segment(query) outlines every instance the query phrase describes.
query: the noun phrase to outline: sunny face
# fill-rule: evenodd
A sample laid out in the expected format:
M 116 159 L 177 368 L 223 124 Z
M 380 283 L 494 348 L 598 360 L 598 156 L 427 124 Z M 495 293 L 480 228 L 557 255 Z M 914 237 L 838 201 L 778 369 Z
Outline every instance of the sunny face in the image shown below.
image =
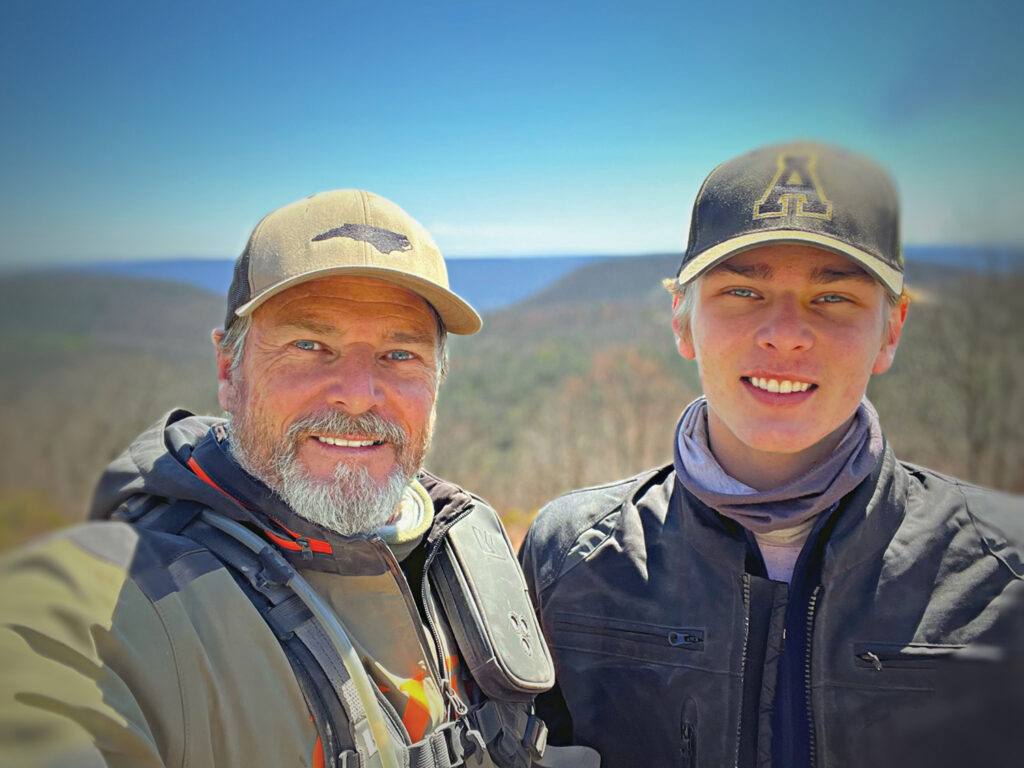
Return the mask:
M 438 323 L 432 310 L 420 296 L 391 283 L 364 277 L 330 277 L 301 284 L 273 297 L 254 312 L 240 367 L 231 371 L 231 359 L 217 346 L 221 406 L 232 415 L 235 440 L 244 446 L 250 468 L 274 489 L 279 485 L 283 455 L 300 468 L 310 483 L 332 484 L 339 476 L 339 465 L 354 470 L 383 489 L 399 469 L 407 479 L 418 469 L 429 441 L 438 380 Z
M 833 449 L 848 426 L 865 391 L 871 374 L 885 372 L 892 363 L 907 305 L 889 308 L 883 288 L 851 260 L 832 252 L 797 244 L 775 244 L 744 251 L 701 276 L 689 325 L 677 327 L 681 355 L 696 360 L 708 404 L 711 447 L 723 467 L 737 479 L 777 483 L 781 478 L 796 477 Z

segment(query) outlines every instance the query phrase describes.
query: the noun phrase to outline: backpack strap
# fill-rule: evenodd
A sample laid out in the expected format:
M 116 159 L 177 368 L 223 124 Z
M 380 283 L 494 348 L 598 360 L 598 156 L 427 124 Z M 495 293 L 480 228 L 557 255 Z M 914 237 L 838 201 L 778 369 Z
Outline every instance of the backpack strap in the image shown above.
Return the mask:
M 278 639 L 294 673 L 322 742 L 326 766 L 333 768 L 456 768 L 469 764 L 483 768 L 526 768 L 545 751 L 546 727 L 527 704 L 487 699 L 411 746 L 397 713 L 371 682 L 336 615 L 323 604 L 321 598 L 277 549 L 246 527 L 192 501 L 152 502 L 148 497 L 127 502 L 112 516 L 142 528 L 190 538 L 217 556 Z
M 278 639 L 304 696 L 322 745 L 326 765 L 335 768 L 387 768 L 389 763 L 383 762 L 369 723 L 367 709 L 359 698 L 350 674 L 308 606 L 289 583 L 300 575 L 273 547 L 239 524 L 216 515 L 201 504 L 189 501 L 152 502 L 148 497 L 125 503 L 112 517 L 148 530 L 187 537 L 206 548 L 219 559 Z M 406 738 L 390 720 L 398 718 L 393 710 L 384 718 L 386 739 L 392 744 L 404 745 Z M 373 687 L 371 695 L 378 705 L 382 699 Z M 390 762 L 396 768 L 405 762 Z

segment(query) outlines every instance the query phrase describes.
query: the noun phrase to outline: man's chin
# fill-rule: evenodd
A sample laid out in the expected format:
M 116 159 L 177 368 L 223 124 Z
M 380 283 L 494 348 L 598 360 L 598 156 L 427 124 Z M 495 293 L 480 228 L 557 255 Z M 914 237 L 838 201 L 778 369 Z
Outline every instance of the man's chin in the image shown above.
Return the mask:
M 275 489 L 296 515 L 336 533 L 349 536 L 371 534 L 379 530 L 393 519 L 397 513 L 405 489 L 411 479 L 397 468 L 380 483 L 363 468 L 352 469 L 340 463 L 333 476 L 325 479 L 308 476 L 299 465 L 294 465 L 284 473 L 280 487 Z

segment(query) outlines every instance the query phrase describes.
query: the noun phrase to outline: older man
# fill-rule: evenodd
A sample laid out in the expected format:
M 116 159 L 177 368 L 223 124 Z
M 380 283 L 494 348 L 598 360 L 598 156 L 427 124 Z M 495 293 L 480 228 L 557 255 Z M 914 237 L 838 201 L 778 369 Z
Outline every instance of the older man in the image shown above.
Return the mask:
M 523 563 L 555 659 L 559 688 L 537 701 L 556 742 L 595 746 L 607 766 L 806 766 L 1007 765 L 1020 763 L 1021 652 L 1024 515 L 1019 501 L 898 461 L 886 443 L 876 411 L 864 397 L 869 378 L 891 367 L 907 313 L 895 190 L 877 165 L 829 146 L 804 143 L 763 148 L 718 166 L 703 183 L 694 206 L 688 247 L 677 278 L 668 282 L 674 296 L 673 325 L 680 355 L 696 361 L 705 396 L 688 405 L 676 430 L 674 463 L 613 484 L 569 494 L 543 509 L 524 543 Z
M 472 334 L 482 325 L 476 311 L 449 289 L 445 264 L 430 235 L 395 204 L 367 192 L 346 190 L 316 195 L 272 212 L 258 224 L 236 265 L 224 330 L 214 331 L 220 400 L 227 421 L 174 411 L 136 440 L 102 477 L 92 507 L 91 522 L 28 546 L 2 564 L 0 737 L 5 765 L 86 766 L 379 766 L 526 765 L 544 750 L 544 729 L 528 702 L 551 683 L 550 661 L 504 532 L 490 508 L 457 487 L 419 470 L 433 427 L 435 399 L 445 369 L 445 333 Z

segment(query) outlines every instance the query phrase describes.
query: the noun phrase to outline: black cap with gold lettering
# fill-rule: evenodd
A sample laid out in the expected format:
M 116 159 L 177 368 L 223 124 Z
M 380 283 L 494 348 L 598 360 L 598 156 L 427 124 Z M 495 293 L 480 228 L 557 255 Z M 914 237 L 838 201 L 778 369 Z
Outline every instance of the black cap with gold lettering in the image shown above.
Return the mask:
M 678 284 L 688 283 L 715 265 L 741 251 L 771 243 L 802 243 L 834 251 L 855 260 L 895 295 L 903 288 L 904 269 L 899 230 L 899 207 L 896 191 L 886 172 L 871 161 L 832 146 L 804 141 L 760 148 L 719 165 L 705 180 L 694 203 L 687 250 L 677 277 Z

